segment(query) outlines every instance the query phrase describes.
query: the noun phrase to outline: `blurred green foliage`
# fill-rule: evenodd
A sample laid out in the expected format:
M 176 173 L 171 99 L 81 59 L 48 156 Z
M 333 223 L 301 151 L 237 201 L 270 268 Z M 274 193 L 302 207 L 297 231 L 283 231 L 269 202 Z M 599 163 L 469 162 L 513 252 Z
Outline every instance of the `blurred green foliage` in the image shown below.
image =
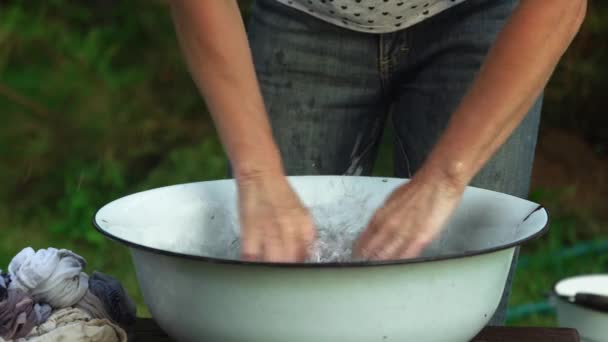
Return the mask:
M 589 0 L 589 9 L 583 28 L 579 33 L 575 40 L 561 60 L 546 92 L 546 99 L 543 112 L 545 123 L 580 133 L 591 143 L 595 145 L 596 151 L 608 157 L 608 118 L 605 114 L 605 109 L 608 105 L 608 98 L 604 95 L 608 87 L 608 40 L 606 36 L 608 32 L 608 1 L 600 0 Z
M 54 233 L 99 244 L 106 242 L 88 228 L 93 210 L 111 199 L 130 191 L 181 181 L 191 181 L 222 176 L 223 156 L 201 100 L 185 68 L 173 33 L 171 20 L 164 5 L 159 2 L 112 3 L 111 7 L 103 6 L 67 5 L 62 1 L 41 2 L 36 6 L 27 6 L 18 1 L 4 7 L 0 26 L 0 105 L 3 125 L 0 129 L 0 199 L 19 215 L 24 216 L 33 210 L 60 213 L 48 225 Z
M 225 177 L 227 162 L 201 98 L 189 76 L 176 41 L 168 8 L 163 1 L 139 0 L 127 1 L 88 1 L 72 2 L 54 0 L 45 2 L 11 1 L 0 2 L 0 201 L 5 204 L 0 209 L 0 225 L 5 237 L 0 244 L 0 265 L 5 265 L 16 252 L 27 245 L 43 248 L 52 245 L 72 248 L 88 258 L 92 267 L 114 274 L 122 280 L 144 310 L 134 277 L 127 250 L 103 238 L 92 229 L 90 221 L 96 209 L 111 200 L 129 193 L 164 185 L 220 178 Z M 605 37 L 608 32 L 608 1 L 591 1 L 589 15 L 582 31 L 565 56 L 550 84 L 545 97 L 544 124 L 567 127 L 582 134 L 598 147 L 598 152 L 606 152 L 608 119 L 603 113 L 606 103 L 605 89 L 608 85 L 608 49 Z M 555 208 L 551 235 L 530 247 L 530 253 L 548 253 L 580 240 L 599 235 L 594 219 L 581 215 L 560 215 L 558 204 L 548 204 Z M 520 271 L 522 277 L 531 277 L 543 267 L 546 275 L 533 285 L 521 283 L 513 298 L 515 304 L 542 296 L 541 290 L 556 277 L 581 268 L 556 264 Z M 559 189 L 537 189 L 533 198 L 547 202 L 559 197 Z M 390 153 L 385 153 L 377 168 L 377 174 L 390 174 Z M 247 12 L 249 1 L 241 1 L 242 8 Z M 598 267 L 608 268 L 606 258 Z
M 510 300 L 511 308 L 532 303 L 550 303 L 549 294 L 556 282 L 567 277 L 583 274 L 600 273 L 608 273 L 608 255 L 606 247 L 608 240 L 608 223 L 600 221 L 583 213 L 574 214 L 569 212 L 559 200 L 561 196 L 565 196 L 573 190 L 567 187 L 560 189 L 547 189 L 539 188 L 532 192 L 530 199 L 544 205 L 548 209 L 550 217 L 550 231 L 541 238 L 526 244 L 522 250 Z M 512 325 L 554 326 L 558 323 L 551 307 L 548 312 L 539 312 L 514 318 L 507 322 Z M 565 253 L 575 247 L 575 252 Z M 593 248 L 599 244 L 603 248 Z

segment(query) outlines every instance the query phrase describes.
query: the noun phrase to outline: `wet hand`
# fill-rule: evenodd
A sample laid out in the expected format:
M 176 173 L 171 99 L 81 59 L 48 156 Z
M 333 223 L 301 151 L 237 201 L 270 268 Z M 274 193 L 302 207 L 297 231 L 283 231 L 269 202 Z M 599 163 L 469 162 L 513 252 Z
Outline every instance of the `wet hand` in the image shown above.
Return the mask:
M 303 205 L 283 175 L 278 174 L 252 177 L 239 180 L 238 184 L 239 198 L 239 208 L 241 228 L 241 253 L 243 259 L 255 261 L 286 262 L 301 262 L 306 259 L 308 248 L 315 238 L 315 232 L 313 220 L 307 209 Z
M 378 209 L 369 224 L 356 243 L 354 250 L 356 255 L 365 259 L 380 260 L 413 258 L 419 255 L 425 247 L 429 245 L 439 233 L 457 206 L 466 187 L 445 181 L 440 177 L 425 176 L 415 177 L 409 182 L 399 187 L 388 197 L 383 206 Z

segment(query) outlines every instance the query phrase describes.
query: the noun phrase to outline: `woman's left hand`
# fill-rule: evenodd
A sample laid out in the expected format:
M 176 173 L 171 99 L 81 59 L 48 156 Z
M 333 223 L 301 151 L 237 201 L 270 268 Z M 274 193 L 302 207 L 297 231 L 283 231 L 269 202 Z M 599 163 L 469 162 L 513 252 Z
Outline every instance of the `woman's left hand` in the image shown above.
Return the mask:
M 442 176 L 421 175 L 415 177 L 409 182 L 396 189 L 387 199 L 383 206 L 378 209 L 366 229 L 357 242 L 354 249 L 357 256 L 367 259 L 381 260 L 411 258 L 419 255 L 425 247 L 433 241 L 458 205 L 464 191 L 465 186 L 448 181 Z

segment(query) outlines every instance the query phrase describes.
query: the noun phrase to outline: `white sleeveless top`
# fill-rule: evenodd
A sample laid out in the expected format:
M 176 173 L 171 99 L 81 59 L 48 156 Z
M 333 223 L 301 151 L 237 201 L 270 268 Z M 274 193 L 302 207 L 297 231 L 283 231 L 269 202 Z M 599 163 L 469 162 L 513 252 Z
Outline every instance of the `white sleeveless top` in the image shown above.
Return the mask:
M 281 3 L 333 24 L 349 29 L 370 33 L 388 33 L 409 27 L 445 10 L 465 1 L 466 0 L 276 0 Z

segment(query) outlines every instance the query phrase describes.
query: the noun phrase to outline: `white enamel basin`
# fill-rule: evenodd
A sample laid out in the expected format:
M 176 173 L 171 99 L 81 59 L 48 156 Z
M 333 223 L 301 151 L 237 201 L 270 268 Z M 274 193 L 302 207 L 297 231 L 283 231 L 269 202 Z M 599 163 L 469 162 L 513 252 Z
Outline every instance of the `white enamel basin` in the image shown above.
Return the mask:
M 218 231 L 228 229 L 238 232 L 236 206 L 236 188 L 233 180 L 218 180 L 165 187 L 133 194 L 116 200 L 102 207 L 94 216 L 94 225 L 104 235 L 130 247 L 141 290 L 153 316 L 160 326 L 177 341 L 208 341 L 295 342 L 326 341 L 339 342 L 404 341 L 469 341 L 487 324 L 498 304 L 504 288 L 515 247 L 542 234 L 546 230 L 547 212 L 536 203 L 496 192 L 469 187 L 443 234 L 417 259 L 362 263 L 287 264 L 240 261 L 219 251 Z M 329 213 L 317 219 L 331 226 L 345 222 L 357 224 L 361 230 L 390 192 L 407 180 L 386 178 L 343 176 L 295 176 L 288 179 L 307 207 L 328 208 Z

